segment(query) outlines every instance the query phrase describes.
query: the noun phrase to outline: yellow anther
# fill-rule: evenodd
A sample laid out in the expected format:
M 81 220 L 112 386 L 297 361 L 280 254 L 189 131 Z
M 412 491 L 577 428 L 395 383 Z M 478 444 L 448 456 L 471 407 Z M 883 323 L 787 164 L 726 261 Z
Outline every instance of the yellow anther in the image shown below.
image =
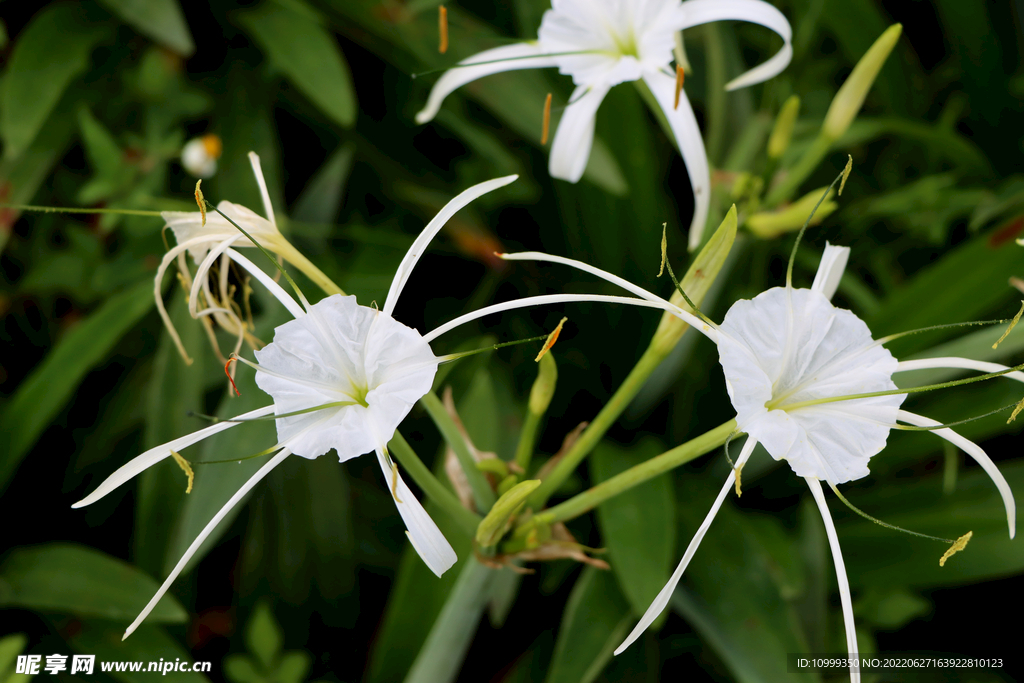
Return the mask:
M 848 155 L 848 160 L 846 165 L 842 173 L 842 179 L 838 191 L 838 196 L 842 196 L 841 195 L 852 169 L 853 162 L 852 161 L 852 155 Z
M 945 563 L 951 556 L 964 549 L 973 535 L 973 531 L 969 531 L 968 533 L 958 538 L 942 556 L 939 561 L 940 567 L 945 565 Z
M 663 233 L 661 243 L 661 262 L 659 272 L 657 276 L 660 278 L 664 272 L 667 259 L 667 223 L 663 223 Z
M 1015 420 L 1017 416 L 1024 408 L 1024 399 L 1022 399 L 1015 407 L 1007 421 L 1007 424 Z
M 1001 342 L 1006 338 L 1018 323 L 1023 313 L 1024 315 L 1024 300 L 1022 300 L 1021 308 L 1020 309 L 1011 321 L 1007 329 L 997 341 L 992 345 L 992 349 L 996 349 Z
M 550 119 L 552 98 L 552 94 L 548 93 L 546 97 L 543 112 L 542 127 L 541 144 L 542 146 L 546 144 L 548 139 L 550 126 Z
M 208 156 L 214 159 L 219 159 L 222 153 L 223 147 L 221 139 L 216 134 L 207 134 L 200 139 Z
M 193 487 L 194 481 L 194 473 L 188 461 L 177 452 L 172 450 L 171 452 L 171 456 L 187 476 L 188 481 L 187 483 L 186 494 L 190 493 Z
M 444 5 L 438 6 L 439 18 L 439 53 L 444 54 L 448 48 L 448 32 L 447 11 Z
M 195 191 L 195 198 L 201 214 L 201 226 L 205 227 L 206 217 L 206 205 L 204 196 L 201 190 L 201 179 L 199 179 L 196 184 Z
M 544 355 L 554 346 L 559 336 L 565 322 L 567 321 L 567 317 L 563 317 L 559 322 L 555 329 L 549 334 L 542 348 L 535 358 L 535 362 L 539 362 Z
M 737 497 L 741 497 L 741 472 L 746 463 L 743 463 L 738 466 L 734 468 L 735 478 L 735 489 Z
M 674 101 L 674 110 L 678 108 L 685 78 L 684 70 L 682 66 L 677 66 Z

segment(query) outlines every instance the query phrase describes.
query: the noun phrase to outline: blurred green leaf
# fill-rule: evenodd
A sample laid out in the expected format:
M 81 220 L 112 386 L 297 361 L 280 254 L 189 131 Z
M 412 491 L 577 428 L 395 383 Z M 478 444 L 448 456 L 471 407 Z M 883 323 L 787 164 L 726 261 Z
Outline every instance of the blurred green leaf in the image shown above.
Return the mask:
M 136 672 L 111 670 L 108 675 L 123 683 L 152 683 L 156 674 L 145 670 L 149 662 L 162 661 L 172 663 L 178 660 L 193 661 L 188 651 L 159 627 L 142 625 L 128 638 L 122 641 L 122 629 L 88 621 L 82 623 L 80 631 L 68 640 L 78 652 L 97 655 L 96 673 L 99 673 L 99 662 L 145 662 L 143 670 Z M 209 683 L 209 678 L 201 673 L 189 671 L 169 671 L 165 673 L 161 670 L 160 680 L 170 683 Z
M 355 121 L 357 112 L 355 92 L 347 63 L 332 34 L 311 16 L 311 12 L 299 12 L 293 5 L 302 4 L 297 0 L 291 0 L 287 6 L 269 1 L 257 8 L 238 15 L 240 21 L 263 48 L 272 62 L 294 83 L 297 88 L 335 122 L 344 127 L 350 127 Z
M 869 587 L 855 602 L 854 609 L 856 617 L 865 621 L 880 629 L 893 631 L 900 628 L 910 621 L 931 611 L 931 603 L 919 595 L 897 586 L 890 588 Z
M 623 641 L 634 621 L 629 604 L 620 591 L 613 575 L 609 572 L 587 566 L 582 572 L 574 585 L 562 617 L 554 652 L 545 683 L 589 683 L 597 678 L 611 659 L 614 649 Z
M 110 35 L 110 25 L 93 23 L 85 18 L 78 3 L 54 3 L 41 10 L 19 35 L 8 62 L 0 90 L 0 110 L 3 114 L 0 124 L 0 133 L 5 145 L 4 156 L 11 158 L 19 156 L 33 140 L 71 81 L 89 66 L 89 57 L 94 47 Z
M 269 670 L 279 657 L 282 649 L 284 637 L 283 631 L 275 619 L 266 601 L 260 601 L 254 610 L 247 625 L 245 634 L 246 644 L 249 652 L 253 654 L 265 670 Z
M 24 633 L 16 633 L 0 638 L 0 682 L 6 683 L 8 679 L 9 675 L 13 674 L 17 656 L 23 652 L 27 644 L 28 640 Z
M 227 678 L 235 683 L 262 683 L 264 679 L 262 675 L 256 670 L 255 663 L 249 656 L 240 654 L 233 654 L 226 657 L 223 662 L 224 673 Z
M 317 171 L 307 184 L 293 206 L 292 213 L 294 220 L 310 223 L 330 224 L 335 221 L 342 203 L 345 187 L 352 167 L 355 150 L 354 145 L 348 144 L 339 147 Z M 326 226 L 322 237 L 330 236 L 330 227 Z
M 291 651 L 283 654 L 275 672 L 275 680 L 281 683 L 301 683 L 308 672 L 311 665 L 311 658 L 310 654 L 304 651 Z
M 87 108 L 79 109 L 79 124 L 87 157 L 95 175 L 79 190 L 78 201 L 84 204 L 93 204 L 101 200 L 109 198 L 123 188 L 131 179 L 134 174 L 132 168 L 124 163 L 124 155 L 120 146 L 105 126 L 96 119 Z
M 604 545 L 608 548 L 608 561 L 623 593 L 629 601 L 635 615 L 643 615 L 671 575 L 676 535 L 675 499 L 670 476 L 661 476 L 630 489 L 598 506 L 597 517 Z M 606 441 L 598 445 L 589 458 L 595 482 L 602 482 L 663 452 L 664 448 L 655 439 L 646 439 L 628 448 L 620 448 Z
M 15 549 L 0 568 L 0 575 L 10 591 L 2 596 L 4 604 L 46 612 L 129 621 L 135 618 L 160 586 L 155 581 L 128 564 L 88 547 L 62 543 Z M 184 622 L 187 614 L 173 597 L 165 595 L 148 618 L 152 622 Z
M 100 0 L 100 2 L 127 23 L 140 32 L 180 55 L 187 57 L 195 53 L 195 46 L 187 24 L 177 0 Z
M 106 356 L 122 336 L 153 306 L 152 283 L 143 282 L 110 298 L 64 335 L 56 344 L 40 365 L 36 367 L 22 383 L 0 414 L 0 491 L 5 487 L 26 454 L 50 421 L 60 410 L 71 396 L 86 373 Z

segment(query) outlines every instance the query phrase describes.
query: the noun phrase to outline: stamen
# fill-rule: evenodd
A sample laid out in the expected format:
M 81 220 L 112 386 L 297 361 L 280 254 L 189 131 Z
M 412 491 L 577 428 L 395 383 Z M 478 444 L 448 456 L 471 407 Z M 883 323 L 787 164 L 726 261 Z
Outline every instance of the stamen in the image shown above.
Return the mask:
M 404 502 L 398 497 L 397 489 L 398 479 L 398 469 L 396 463 L 392 462 L 391 464 L 392 470 L 392 493 L 396 503 L 400 504 Z
M 140 210 L 105 208 L 54 207 L 33 205 L 0 203 L 0 209 L 9 209 L 15 211 L 26 211 L 48 213 L 91 214 L 104 214 L 127 215 L 161 217 L 162 212 L 153 210 Z
M 438 6 L 439 18 L 439 53 L 443 54 L 447 52 L 449 42 L 448 35 L 447 8 L 443 5 Z
M 1014 421 L 1018 415 L 1024 407 L 1024 397 L 1022 400 L 1016 404 L 1013 411 L 1007 421 L 1007 424 Z
M 735 489 L 737 497 L 741 497 L 741 472 L 746 463 L 742 463 L 737 466 L 733 470 L 735 474 Z
M 667 258 L 667 221 L 663 225 L 663 233 L 661 243 L 661 263 L 658 275 L 656 276 L 659 278 L 663 275 Z
M 535 362 L 539 362 L 544 355 L 552 348 L 557 341 L 567 317 L 562 317 L 554 330 L 548 335 L 542 348 L 535 358 Z
M 1019 404 L 1015 403 L 1011 403 L 1007 405 L 980 415 L 948 423 L 938 424 L 931 426 L 921 426 L 897 424 L 889 425 L 893 428 L 910 431 L 930 431 L 940 429 L 948 428 L 972 422 L 1003 412 Z M 1008 422 L 1012 421 L 1013 417 L 1012 415 Z
M 540 144 L 543 146 L 547 143 L 549 133 L 551 112 L 552 94 L 548 93 L 546 97 L 543 111 L 542 128 L 542 132 Z
M 943 324 L 925 327 L 892 334 L 875 340 L 874 345 L 883 345 L 889 342 L 903 337 L 917 334 L 929 331 L 954 328 L 1008 323 L 1009 319 L 1000 319 L 996 320 L 970 321 L 967 322 Z
M 966 539 L 970 538 L 971 532 L 957 540 L 941 538 L 905 529 L 882 521 L 872 516 L 861 510 L 848 501 L 839 491 L 835 485 L 829 484 L 832 490 L 843 503 L 855 513 L 864 518 L 886 528 L 918 537 L 950 544 L 957 545 L 963 539 L 963 545 L 966 545 Z M 962 549 L 962 546 L 956 550 Z M 948 550 L 948 554 L 952 554 Z
M 678 109 L 680 98 L 684 83 L 685 75 L 683 67 L 677 64 L 674 103 L 674 110 Z
M 201 190 L 201 178 L 196 183 L 194 195 L 201 214 L 201 227 L 205 227 L 206 219 L 206 202 L 203 194 Z
M 993 350 L 997 348 L 1000 343 L 1006 338 L 1018 323 L 1023 313 L 1024 315 L 1024 300 L 1022 300 L 1020 309 L 1015 316 L 1014 316 L 1007 329 L 997 341 L 992 346 Z
M 662 264 L 668 271 L 671 279 L 676 289 L 697 316 L 706 323 L 713 327 L 717 327 L 715 323 L 702 312 L 699 308 L 689 297 L 682 288 L 673 270 L 669 261 L 666 257 L 667 247 L 667 237 L 666 235 L 667 223 L 663 223 L 662 256 Z
M 224 369 L 225 373 L 228 378 L 230 383 L 236 394 L 236 396 L 240 396 L 240 392 L 237 387 L 229 369 L 232 362 L 237 360 L 237 356 L 233 356 L 226 361 Z
M 964 549 L 973 535 L 973 531 L 969 531 L 968 533 L 958 538 L 946 552 L 942 556 L 939 561 L 940 567 L 944 566 L 945 563 L 951 556 Z
M 185 473 L 187 477 L 187 487 L 185 493 L 189 494 L 193 488 L 194 480 L 194 472 L 190 466 L 189 462 L 177 452 L 172 449 L 170 452 L 173 459 Z
M 800 243 L 807 228 L 821 204 L 826 200 L 837 183 L 841 182 L 845 183 L 845 179 L 852 168 L 852 155 L 843 170 L 827 188 L 812 210 L 798 233 L 792 250 L 787 268 L 786 285 L 788 288 L 792 288 L 792 272 L 798 248 Z
M 853 163 L 852 160 L 852 155 L 848 155 L 848 161 L 842 173 L 842 178 L 838 192 L 838 196 L 841 196 L 846 183 L 851 172 Z
M 468 351 L 449 354 L 437 357 L 440 363 L 446 363 L 455 361 L 465 357 L 509 346 L 517 345 L 547 339 L 550 335 L 540 335 L 524 339 L 500 343 Z

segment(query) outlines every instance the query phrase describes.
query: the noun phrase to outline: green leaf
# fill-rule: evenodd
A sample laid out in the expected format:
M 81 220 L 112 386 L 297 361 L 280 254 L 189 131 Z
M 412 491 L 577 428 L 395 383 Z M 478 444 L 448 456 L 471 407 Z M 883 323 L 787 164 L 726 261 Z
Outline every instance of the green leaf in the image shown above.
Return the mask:
M 355 122 L 357 110 L 355 92 L 347 63 L 332 34 L 307 12 L 301 12 L 290 6 L 267 2 L 256 9 L 238 15 L 241 22 L 266 53 L 269 58 L 306 97 L 335 122 L 347 128 Z
M 854 607 L 856 617 L 869 623 L 878 628 L 892 631 L 900 628 L 910 621 L 931 612 L 931 603 L 917 594 L 898 586 L 890 588 L 872 587 L 865 591 L 857 600 Z
M 635 615 L 643 615 L 668 580 L 675 560 L 676 522 L 675 499 L 670 476 L 660 476 L 628 490 L 598 506 L 597 517 L 604 545 L 608 548 L 608 561 L 623 593 L 629 602 Z M 663 448 L 655 439 L 646 439 L 627 449 L 603 442 L 596 447 L 590 459 L 594 481 L 602 482 L 663 452 Z
M 5 487 L 21 461 L 52 418 L 56 415 L 71 396 L 86 373 L 106 356 L 123 335 L 154 305 L 151 281 L 138 284 L 112 297 L 68 332 L 57 342 L 41 364 L 34 369 L 19 387 L 0 415 L 0 491 Z
M 8 674 L 13 672 L 17 656 L 23 652 L 28 641 L 27 637 L 21 633 L 7 635 L 0 640 L 0 681 L 6 682 Z
M 5 604 L 39 611 L 129 621 L 135 618 L 160 586 L 155 581 L 128 564 L 87 547 L 62 543 L 15 549 L 0 568 L 0 576 L 10 589 L 2 597 Z M 164 596 L 147 619 L 151 622 L 184 622 L 187 614 L 172 596 Z
M 11 158 L 19 156 L 32 142 L 65 90 L 74 78 L 88 67 L 90 54 L 95 46 L 110 34 L 110 26 L 103 24 L 97 24 L 85 19 L 78 3 L 54 3 L 39 12 L 21 33 L 11 53 L 0 89 L 0 109 L 4 113 L 0 123 L 0 131 L 5 147 L 4 155 Z
M 311 657 L 309 653 L 302 651 L 290 651 L 283 655 L 275 672 L 275 679 L 277 683 L 301 683 L 307 674 L 311 664 Z
M 187 24 L 177 0 L 100 0 L 101 3 L 138 31 L 180 55 L 188 57 L 195 52 L 195 46 Z
M 141 625 L 130 637 L 122 641 L 123 630 L 108 625 L 91 622 L 83 622 L 80 631 L 69 639 L 70 644 L 79 652 L 96 655 L 97 663 L 95 673 L 99 674 L 99 662 L 143 662 L 143 669 L 137 672 L 112 670 L 107 674 L 121 683 L 151 683 L 157 674 L 146 670 L 150 663 L 158 664 L 160 659 L 171 664 L 179 659 L 189 663 L 193 661 L 187 650 L 160 627 Z M 161 669 L 160 680 L 170 683 L 209 683 L 209 678 L 201 673 L 189 671 L 169 671 L 165 673 Z
M 79 112 L 79 124 L 86 153 L 95 175 L 78 191 L 78 201 L 84 204 L 92 204 L 111 197 L 124 187 L 131 179 L 133 172 L 132 168 L 124 163 L 124 155 L 120 146 L 109 131 L 94 117 L 88 109 L 83 107 Z
M 269 671 L 278 658 L 282 650 L 284 635 L 282 629 L 275 619 L 266 601 L 260 601 L 254 610 L 247 625 L 245 635 L 247 648 L 266 671 Z
M 465 656 L 491 592 L 495 571 L 470 558 L 460 571 L 458 578 L 408 674 L 404 679 L 405 683 L 449 683 L 455 680 L 462 666 Z
M 225 658 L 223 662 L 223 667 L 225 676 L 234 683 L 264 683 L 264 678 L 256 669 L 254 661 L 249 656 L 238 654 L 233 654 Z
M 547 677 L 546 683 L 588 683 L 595 680 L 610 660 L 616 647 L 623 641 L 634 621 L 629 604 L 622 595 L 611 573 L 588 566 L 584 569 L 573 588 L 565 608 Z
M 303 190 L 293 207 L 292 214 L 296 221 L 327 224 L 332 223 L 336 218 L 341 205 L 346 184 L 352 167 L 355 150 L 354 144 L 346 144 L 339 147 L 332 155 L 318 170 Z M 326 229 L 324 236 L 330 236 Z

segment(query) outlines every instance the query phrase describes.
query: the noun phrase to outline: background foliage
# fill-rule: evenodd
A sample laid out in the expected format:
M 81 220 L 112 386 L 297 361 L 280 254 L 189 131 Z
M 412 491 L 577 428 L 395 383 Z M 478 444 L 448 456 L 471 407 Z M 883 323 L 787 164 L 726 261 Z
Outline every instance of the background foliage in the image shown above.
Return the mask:
M 546 2 L 466 0 L 450 7 L 451 50 L 438 55 L 436 1 L 278 0 L 179 5 L 175 0 L 0 3 L 0 201 L 39 205 L 189 210 L 193 182 L 176 161 L 186 138 L 215 132 L 225 144 L 219 172 L 203 186 L 208 198 L 260 206 L 244 153 L 257 151 L 289 239 L 362 303 L 382 300 L 395 267 L 417 231 L 451 196 L 473 183 L 515 171 L 521 180 L 459 214 L 424 259 L 394 317 L 422 330 L 497 298 L 561 291 L 605 291 L 604 286 L 565 269 L 495 263 L 493 250 L 529 248 L 580 258 L 668 295 L 665 283 L 655 280 L 661 224 L 668 222 L 670 254 L 683 271 L 691 198 L 683 164 L 633 88 L 616 87 L 597 116 L 598 146 L 579 185 L 550 180 L 539 138 L 544 94 L 564 104 L 571 84 L 552 70 L 491 76 L 453 94 L 432 125 L 412 123 L 435 76 L 413 77 L 514 38 L 533 38 Z M 5 519 L 0 594 L 6 632 L 25 634 L 0 641 L 0 679 L 10 670 L 5 652 L 90 652 L 109 659 L 193 658 L 215 662 L 212 678 L 233 683 L 403 679 L 471 553 L 468 538 L 448 532 L 463 562 L 437 581 L 410 549 L 371 459 L 286 461 L 219 532 L 149 622 L 123 644 L 118 637 L 196 533 L 256 465 L 202 467 L 189 497 L 174 463 L 166 463 L 88 509 L 69 507 L 136 452 L 202 426 L 188 411 L 233 415 L 265 402 L 247 372 L 239 372 L 242 398 L 228 398 L 221 370 L 174 288 L 170 308 L 197 363 L 184 368 L 152 308 L 152 275 L 164 248 L 158 218 L 20 213 L 0 208 L 0 518 Z M 778 4 L 794 26 L 794 63 L 766 85 L 721 96 L 713 76 L 721 64 L 730 78 L 779 48 L 765 29 L 746 25 L 715 26 L 686 33 L 693 70 L 685 86 L 701 118 L 719 193 L 728 193 L 738 171 L 763 172 L 763 143 L 779 106 L 792 93 L 802 97 L 801 113 L 784 167 L 811 142 L 834 92 L 862 53 L 889 24 L 902 21 L 905 32 L 856 121 L 802 190 L 828 183 L 851 152 L 856 164 L 838 211 L 812 232 L 797 264 L 797 283 L 809 282 L 825 239 L 854 248 L 837 300 L 866 320 L 876 336 L 932 324 L 1013 315 L 1019 295 L 1006 282 L 1024 271 L 1015 238 L 1024 226 L 1024 176 L 1018 175 L 1023 87 L 1020 2 L 787 0 Z M 477 578 L 490 606 L 457 614 L 467 639 L 460 681 L 722 680 L 781 681 L 787 652 L 843 650 L 842 627 L 823 532 L 800 482 L 762 453 L 744 470 L 744 498 L 728 502 L 687 573 L 663 627 L 611 662 L 610 653 L 669 573 L 728 470 L 718 453 L 658 479 L 568 524 L 581 543 L 607 548 L 611 572 L 557 560 L 521 579 L 506 570 Z M 867 478 L 847 488 L 856 504 L 888 521 L 945 537 L 974 529 L 972 545 L 939 570 L 936 549 L 836 510 L 865 652 L 919 650 L 1007 659 L 1004 673 L 949 673 L 949 681 L 1013 680 L 1017 634 L 1001 620 L 1020 612 L 1024 546 L 1007 540 L 998 495 L 986 476 L 929 434 L 895 432 Z M 585 487 L 732 417 L 712 345 L 688 335 L 562 495 Z M 558 347 L 559 383 L 538 447 L 550 455 L 577 424 L 592 418 L 643 351 L 658 322 L 648 311 L 577 305 Z M 446 379 L 476 447 L 511 459 L 535 367 L 518 347 L 460 363 Z M 792 237 L 762 241 L 744 232 L 704 309 L 718 320 L 732 302 L 780 283 Z M 911 409 L 947 422 L 985 412 L 1021 397 L 1008 381 L 908 400 Z M 949 342 L 950 354 L 1021 362 L 1024 333 L 1014 333 L 995 353 L 988 349 L 997 333 L 919 335 L 891 345 L 900 359 Z M 552 328 L 563 312 L 545 309 L 504 315 L 442 341 L 439 350 L 535 335 Z M 1024 489 L 1016 426 L 997 416 L 964 426 L 964 435 L 982 441 L 1019 495 Z M 247 455 L 265 445 L 270 424 L 229 432 L 203 443 L 200 460 Z M 442 443 L 430 420 L 418 409 L 402 428 L 429 462 Z M 258 300 L 258 335 L 266 341 L 283 313 Z

